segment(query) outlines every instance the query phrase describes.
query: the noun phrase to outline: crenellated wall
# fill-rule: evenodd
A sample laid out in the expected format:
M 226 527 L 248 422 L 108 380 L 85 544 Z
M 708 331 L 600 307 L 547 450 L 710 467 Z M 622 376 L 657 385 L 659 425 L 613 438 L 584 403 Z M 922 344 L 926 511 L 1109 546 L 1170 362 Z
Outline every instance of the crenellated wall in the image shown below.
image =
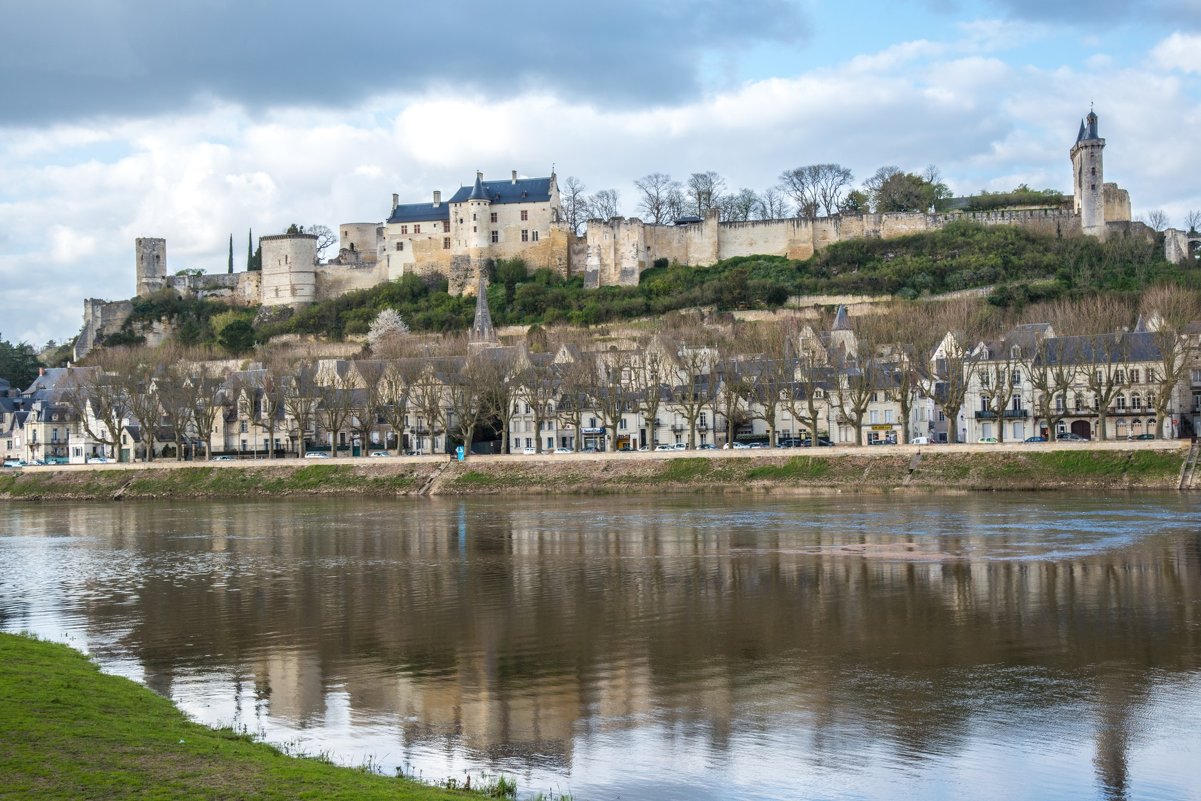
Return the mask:
M 661 259 L 681 265 L 708 266 L 725 259 L 754 255 L 772 255 L 805 260 L 835 242 L 867 238 L 889 239 L 938 229 L 953 221 L 968 220 L 984 225 L 1016 225 L 1052 236 L 1081 236 L 1080 216 L 1056 207 L 964 213 L 899 213 L 843 215 L 812 220 L 795 218 L 773 220 L 720 223 L 714 211 L 702 222 L 679 225 L 652 225 L 632 217 L 590 221 L 584 243 L 585 286 L 636 285 L 642 272 Z

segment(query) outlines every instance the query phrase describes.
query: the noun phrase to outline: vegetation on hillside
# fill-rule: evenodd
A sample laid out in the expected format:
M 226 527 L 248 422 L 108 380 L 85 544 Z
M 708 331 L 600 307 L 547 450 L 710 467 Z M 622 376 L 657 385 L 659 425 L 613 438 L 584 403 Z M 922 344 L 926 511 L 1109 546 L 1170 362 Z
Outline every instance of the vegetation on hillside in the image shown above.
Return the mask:
M 1161 258 L 1162 245 L 1136 237 L 1115 237 L 1104 243 L 1087 237 L 1061 238 L 1014 226 L 985 226 L 964 220 L 934 231 L 893 239 L 860 239 L 835 243 L 805 261 L 775 256 L 738 257 L 704 268 L 668 264 L 662 259 L 642 274 L 639 286 L 586 289 L 581 276 L 562 277 L 547 269 L 531 270 L 519 259 L 493 263 L 487 297 L 496 325 L 594 325 L 703 306 L 723 310 L 780 308 L 790 296 L 833 294 L 894 295 L 908 299 L 992 286 L 989 302 L 1005 308 L 1020 308 L 1030 303 L 1098 292 L 1139 292 L 1158 281 L 1201 287 L 1201 272 L 1173 265 Z M 475 298 L 449 295 L 446 279 L 407 275 L 397 280 L 315 304 L 293 314 L 273 315 L 250 328 L 255 312 L 208 300 L 184 299 L 169 291 L 134 300 L 134 312 L 121 333 L 106 340 L 107 345 L 140 344 L 145 327 L 161 318 L 172 322 L 181 345 L 220 345 L 235 355 L 281 334 L 315 335 L 337 340 L 367 333 L 373 320 L 385 309 L 395 309 L 414 332 L 461 332 L 472 325 Z M 1050 199 L 1050 193 L 1029 191 L 1029 195 Z
M 37 378 L 39 369 L 42 365 L 37 355 L 28 343 L 11 343 L 0 336 L 0 378 L 8 381 L 11 387 L 24 390 Z
M 1019 307 L 1032 302 L 1100 291 L 1135 292 L 1162 280 L 1200 286 L 1197 274 L 1162 260 L 1160 246 L 1137 238 L 1116 238 L 1104 243 L 1088 238 L 1058 238 L 1011 226 L 986 226 L 962 220 L 939 230 L 896 239 L 863 239 L 835 243 L 806 261 L 772 256 L 738 257 L 704 268 L 670 265 L 663 259 L 642 274 L 639 286 L 584 289 L 581 276 L 563 277 L 546 270 L 529 271 L 521 260 L 503 261 L 493 266 L 488 301 L 495 324 L 524 325 L 564 323 L 586 326 L 700 306 L 723 309 L 772 308 L 783 305 L 791 295 L 833 294 L 896 295 L 908 299 L 974 288 L 994 287 L 989 301 L 1004 307 Z M 475 298 L 448 295 L 445 279 L 426 280 L 410 275 L 390 283 L 318 303 L 285 320 L 259 327 L 260 341 L 282 333 L 320 334 L 336 338 L 365 333 L 376 315 L 385 308 L 395 308 L 414 331 L 462 331 L 472 323 Z

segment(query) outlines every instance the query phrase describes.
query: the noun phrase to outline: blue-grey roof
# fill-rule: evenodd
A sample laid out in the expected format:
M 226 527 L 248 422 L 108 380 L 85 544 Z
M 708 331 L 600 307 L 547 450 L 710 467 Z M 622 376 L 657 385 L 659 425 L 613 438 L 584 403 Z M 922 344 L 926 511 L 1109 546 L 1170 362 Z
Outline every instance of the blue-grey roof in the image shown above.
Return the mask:
M 431 201 L 430 203 L 401 204 L 395 207 L 388 219 L 387 223 L 398 223 L 435 221 L 449 221 L 449 204 L 440 202 L 436 207 Z
M 450 200 L 450 204 L 464 202 L 473 196 L 477 185 L 481 188 L 487 199 L 496 204 L 539 202 L 546 202 L 550 201 L 551 185 L 551 177 L 542 178 L 524 178 L 515 180 L 479 181 L 471 187 L 461 187 Z

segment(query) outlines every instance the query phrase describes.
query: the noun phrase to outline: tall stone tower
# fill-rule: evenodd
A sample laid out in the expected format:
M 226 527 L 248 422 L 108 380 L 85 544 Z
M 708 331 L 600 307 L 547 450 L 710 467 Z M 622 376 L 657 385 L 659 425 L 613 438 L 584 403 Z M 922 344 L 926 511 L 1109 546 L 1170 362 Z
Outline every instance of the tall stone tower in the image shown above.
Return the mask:
M 166 276 L 166 241 L 162 238 L 136 238 L 135 244 L 136 296 L 145 297 L 163 288 Z
M 310 234 L 284 234 L 260 237 L 260 243 L 262 256 L 261 303 L 265 306 L 288 306 L 296 307 L 317 301 L 316 281 L 317 237 Z
M 1104 239 L 1105 231 L 1105 210 L 1103 168 L 1103 151 L 1106 141 L 1098 136 L 1098 119 L 1095 113 L 1092 109 L 1081 124 L 1077 140 L 1070 152 L 1073 165 L 1074 189 L 1074 210 L 1080 215 L 1082 233 Z

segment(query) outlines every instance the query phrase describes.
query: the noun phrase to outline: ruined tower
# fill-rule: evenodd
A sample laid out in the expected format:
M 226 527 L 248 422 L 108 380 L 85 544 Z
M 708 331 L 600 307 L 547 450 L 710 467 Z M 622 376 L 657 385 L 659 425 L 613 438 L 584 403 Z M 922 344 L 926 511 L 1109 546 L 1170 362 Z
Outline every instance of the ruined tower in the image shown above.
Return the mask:
M 145 297 L 163 288 L 166 277 L 166 243 L 164 238 L 136 238 L 135 245 L 136 292 L 137 297 Z
M 1105 238 L 1105 205 L 1103 171 L 1103 150 L 1106 142 L 1098 135 L 1098 117 L 1091 109 L 1080 127 L 1077 140 L 1070 152 L 1073 167 L 1075 212 L 1080 215 L 1081 227 L 1084 234 L 1100 238 Z

